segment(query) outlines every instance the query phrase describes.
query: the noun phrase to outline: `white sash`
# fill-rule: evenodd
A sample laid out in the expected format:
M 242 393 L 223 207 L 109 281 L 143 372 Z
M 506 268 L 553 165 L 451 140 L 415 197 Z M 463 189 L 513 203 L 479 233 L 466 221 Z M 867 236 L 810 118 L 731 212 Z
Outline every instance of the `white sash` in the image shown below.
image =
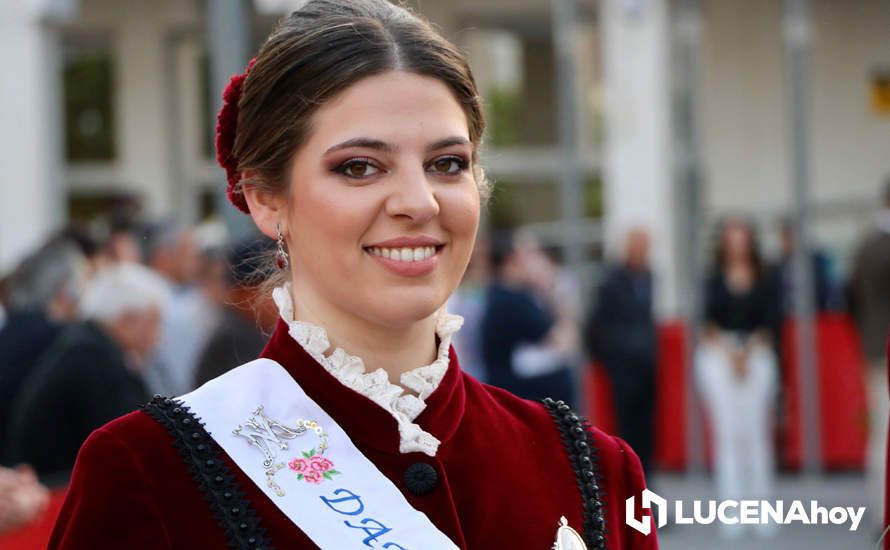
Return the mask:
M 432 523 L 426 515 L 411 506 L 397 487 L 360 452 L 340 426 L 309 397 L 280 364 L 268 359 L 258 359 L 228 372 L 180 398 L 204 424 L 207 431 L 220 446 L 281 511 L 322 549 L 359 549 L 376 548 L 414 550 L 457 549 L 456 545 Z M 239 426 L 241 435 L 232 433 Z

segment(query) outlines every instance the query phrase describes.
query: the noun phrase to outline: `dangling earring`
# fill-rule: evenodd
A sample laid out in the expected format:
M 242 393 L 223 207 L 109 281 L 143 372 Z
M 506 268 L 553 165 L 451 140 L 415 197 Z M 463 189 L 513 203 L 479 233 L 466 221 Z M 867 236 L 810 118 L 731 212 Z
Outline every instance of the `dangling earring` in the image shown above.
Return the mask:
M 279 270 L 285 270 L 289 265 L 289 257 L 285 248 L 285 244 L 281 229 L 281 224 L 277 223 L 277 240 L 276 263 Z

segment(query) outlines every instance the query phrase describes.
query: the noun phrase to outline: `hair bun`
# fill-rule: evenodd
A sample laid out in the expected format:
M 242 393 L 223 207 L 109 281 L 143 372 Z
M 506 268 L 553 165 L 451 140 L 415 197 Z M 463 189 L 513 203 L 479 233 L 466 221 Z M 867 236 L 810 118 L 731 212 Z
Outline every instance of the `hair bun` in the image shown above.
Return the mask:
M 237 130 L 238 104 L 242 94 L 243 82 L 257 58 L 252 58 L 244 73 L 233 75 L 222 94 L 223 104 L 217 116 L 216 137 L 215 141 L 217 162 L 225 170 L 227 179 L 227 196 L 231 203 L 244 213 L 249 213 L 249 209 L 244 197 L 243 193 L 237 192 L 237 186 L 241 178 L 238 168 L 238 161 L 233 152 Z

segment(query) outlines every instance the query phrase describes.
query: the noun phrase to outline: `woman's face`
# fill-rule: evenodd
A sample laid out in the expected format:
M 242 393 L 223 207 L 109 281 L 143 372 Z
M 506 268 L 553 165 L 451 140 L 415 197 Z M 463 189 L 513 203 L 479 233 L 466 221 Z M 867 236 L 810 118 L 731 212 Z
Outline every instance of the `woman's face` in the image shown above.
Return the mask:
M 473 152 L 465 114 L 445 84 L 436 79 L 405 72 L 393 71 L 359 80 L 322 107 L 314 114 L 309 137 L 294 157 L 290 174 L 286 236 L 293 273 L 293 290 L 298 303 L 316 311 L 357 316 L 366 321 L 389 327 L 402 327 L 430 316 L 443 305 L 460 281 L 471 255 L 479 220 L 480 198 L 473 170 Z
M 744 261 L 749 260 L 751 253 L 751 238 L 750 231 L 746 225 L 742 222 L 736 221 L 726 223 L 723 236 L 725 253 L 727 260 Z

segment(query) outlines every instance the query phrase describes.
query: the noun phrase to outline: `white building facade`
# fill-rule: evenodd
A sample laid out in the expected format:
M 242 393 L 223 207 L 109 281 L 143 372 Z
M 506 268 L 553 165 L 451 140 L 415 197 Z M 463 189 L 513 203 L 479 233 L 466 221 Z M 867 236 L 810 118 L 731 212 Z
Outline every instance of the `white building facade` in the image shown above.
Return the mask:
M 0 202 L 0 274 L 7 272 L 20 257 L 71 216 L 83 218 L 110 196 L 130 194 L 140 198 L 147 217 L 171 216 L 197 222 L 222 179 L 209 146 L 212 110 L 206 76 L 205 3 L 197 0 L 8 0 L 0 11 L 0 53 L 4 70 L 0 114 L 7 131 L 0 135 L 4 200 Z M 578 65 L 580 131 L 590 257 L 595 259 L 632 225 L 648 225 L 654 236 L 654 263 L 660 276 L 659 305 L 663 316 L 679 315 L 677 209 L 674 89 L 677 84 L 671 55 L 675 5 L 667 0 L 579 1 Z M 699 90 L 705 220 L 727 211 L 750 212 L 769 230 L 791 205 L 790 149 L 781 3 L 776 0 L 702 0 Z M 884 0 L 811 0 L 811 14 L 811 180 L 815 238 L 844 261 L 879 205 L 880 190 L 890 174 L 890 110 L 874 97 L 890 69 L 890 8 Z M 412 3 L 468 52 L 497 133 L 490 135 L 485 148 L 489 176 L 502 186 L 491 217 L 505 215 L 538 228 L 545 237 L 560 218 L 558 188 L 562 171 L 557 138 L 550 1 L 546 0 L 458 0 Z M 83 51 L 107 60 L 109 107 L 106 112 L 86 109 L 74 121 L 67 110 L 74 104 L 64 76 Z M 247 32 L 258 39 L 269 30 L 286 1 L 254 1 Z M 70 135 L 99 129 L 110 137 L 97 158 L 71 158 Z

